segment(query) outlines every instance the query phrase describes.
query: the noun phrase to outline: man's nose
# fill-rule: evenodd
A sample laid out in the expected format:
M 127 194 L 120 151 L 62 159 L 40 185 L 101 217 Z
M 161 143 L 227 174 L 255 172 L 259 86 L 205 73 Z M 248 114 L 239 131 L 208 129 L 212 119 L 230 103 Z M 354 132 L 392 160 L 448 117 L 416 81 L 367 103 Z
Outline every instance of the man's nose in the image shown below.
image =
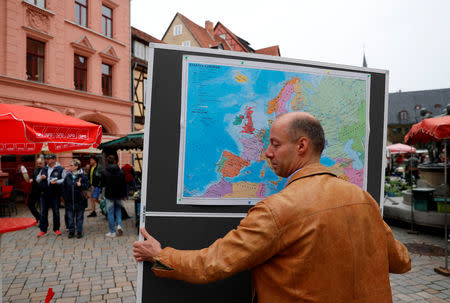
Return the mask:
M 270 146 L 266 149 L 265 154 L 265 156 L 268 158 L 272 158 L 273 156 L 273 154 L 270 148 Z

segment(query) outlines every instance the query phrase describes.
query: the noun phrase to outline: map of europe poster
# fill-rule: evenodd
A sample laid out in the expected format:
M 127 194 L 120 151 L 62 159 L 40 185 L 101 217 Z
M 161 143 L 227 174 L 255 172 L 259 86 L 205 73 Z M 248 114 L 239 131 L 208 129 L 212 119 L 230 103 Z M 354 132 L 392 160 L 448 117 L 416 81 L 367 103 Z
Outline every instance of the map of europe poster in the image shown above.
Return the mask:
M 321 163 L 326 166 L 339 177 L 365 189 L 367 160 L 370 75 L 364 73 L 340 71 L 332 68 L 313 68 L 296 65 L 264 63 L 253 61 L 191 56 L 185 56 L 183 64 L 183 81 L 179 168 L 177 198 L 177 204 L 226 205 L 252 205 L 284 188 L 287 181 L 274 173 L 265 154 L 269 141 L 271 123 L 281 114 L 294 111 L 305 111 L 316 117 L 323 126 L 325 134 L 325 148 L 321 157 Z

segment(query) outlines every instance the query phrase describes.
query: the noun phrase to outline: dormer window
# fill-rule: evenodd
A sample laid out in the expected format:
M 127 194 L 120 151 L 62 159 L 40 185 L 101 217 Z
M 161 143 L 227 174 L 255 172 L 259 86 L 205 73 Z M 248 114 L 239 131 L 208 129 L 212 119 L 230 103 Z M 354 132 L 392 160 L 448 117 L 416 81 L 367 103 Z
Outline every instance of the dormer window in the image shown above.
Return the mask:
M 138 41 L 134 41 L 134 56 L 143 60 L 147 60 L 146 53 L 148 47 L 144 44 Z
M 399 112 L 400 120 L 402 121 L 406 121 L 408 119 L 408 115 L 407 111 L 404 110 Z

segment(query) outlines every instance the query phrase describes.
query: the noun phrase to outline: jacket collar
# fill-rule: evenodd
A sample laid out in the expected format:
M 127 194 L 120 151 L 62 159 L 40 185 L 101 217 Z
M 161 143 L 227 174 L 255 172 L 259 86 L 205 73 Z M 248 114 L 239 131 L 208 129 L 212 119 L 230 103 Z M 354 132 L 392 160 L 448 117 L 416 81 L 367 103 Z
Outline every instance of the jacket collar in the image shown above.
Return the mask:
M 338 177 L 323 165 L 319 163 L 314 163 L 316 164 L 311 164 L 303 167 L 299 170 L 293 175 L 291 177 L 288 184 L 287 183 L 286 187 L 290 185 L 292 183 L 300 179 L 313 176 L 316 175 L 320 175 L 327 174 L 336 177 Z

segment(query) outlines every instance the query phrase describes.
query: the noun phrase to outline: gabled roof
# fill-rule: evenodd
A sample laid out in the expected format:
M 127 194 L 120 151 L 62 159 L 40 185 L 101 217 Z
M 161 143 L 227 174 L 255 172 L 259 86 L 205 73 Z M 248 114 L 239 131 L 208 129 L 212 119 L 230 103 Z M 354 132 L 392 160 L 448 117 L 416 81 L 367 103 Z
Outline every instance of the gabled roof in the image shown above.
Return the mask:
M 442 110 L 450 103 L 450 88 L 445 89 L 441 89 L 417 91 L 390 93 L 389 95 L 388 118 L 388 124 L 413 124 L 421 121 L 423 118 L 420 114 L 420 108 L 425 108 L 432 113 L 433 116 L 442 114 Z M 400 112 L 406 111 L 407 115 L 407 120 L 400 120 Z
M 216 48 L 221 44 L 224 50 L 229 50 L 240 51 L 250 53 L 256 53 L 276 56 L 280 56 L 280 51 L 278 45 L 265 48 L 256 51 L 251 47 L 249 42 L 236 35 L 220 22 L 217 22 L 214 28 L 210 27 L 213 24 L 209 21 L 207 21 L 205 27 L 200 26 L 195 23 L 180 13 L 177 12 L 163 36 L 161 40 L 164 40 L 170 28 L 178 17 L 197 42 L 202 48 Z M 226 35 L 226 40 L 221 37 L 222 33 Z M 210 31 L 208 31 L 206 27 L 210 28 Z
M 261 49 L 255 51 L 255 53 L 260 54 L 270 55 L 275 56 L 280 56 L 280 52 L 279 47 L 280 46 L 277 45 L 273 46 Z
M 221 44 L 222 44 L 223 48 L 227 50 L 231 50 L 227 44 L 223 39 L 218 36 L 214 34 L 209 33 L 205 28 L 198 25 L 183 15 L 177 12 L 177 16 L 182 20 L 186 27 L 191 33 L 200 45 L 201 47 L 206 48 L 214 48 Z
M 165 44 L 166 43 L 162 41 L 140 30 L 136 28 L 132 27 L 131 28 L 132 37 L 134 38 L 137 38 L 148 43 L 161 43 Z
M 214 32 L 217 33 L 220 28 L 221 28 L 226 31 L 227 34 L 238 44 L 244 49 L 248 51 L 247 52 L 251 53 L 255 51 L 249 46 L 251 44 L 245 40 L 241 38 L 236 35 L 220 22 L 217 22 L 216 26 L 214 28 Z

